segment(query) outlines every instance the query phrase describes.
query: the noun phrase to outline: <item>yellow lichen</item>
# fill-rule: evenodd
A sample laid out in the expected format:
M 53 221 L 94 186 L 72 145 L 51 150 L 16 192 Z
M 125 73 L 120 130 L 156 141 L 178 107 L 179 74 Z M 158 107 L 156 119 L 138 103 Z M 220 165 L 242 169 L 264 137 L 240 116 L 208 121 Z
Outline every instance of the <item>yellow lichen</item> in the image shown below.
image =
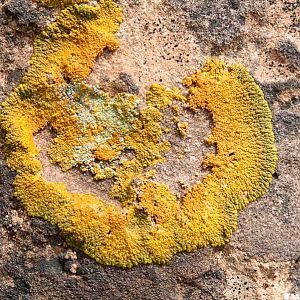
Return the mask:
M 162 109 L 166 108 L 171 105 L 173 100 L 176 100 L 184 102 L 186 100 L 184 96 L 182 95 L 180 90 L 177 88 L 169 89 L 171 88 L 166 88 L 158 84 L 153 84 L 147 93 L 146 97 L 146 101 L 148 106 L 153 106 Z
M 186 122 L 178 122 L 177 127 L 179 132 L 182 136 L 186 136 L 188 129 L 188 123 Z
M 87 3 L 90 1 L 86 0 L 33 0 L 36 2 L 43 5 L 50 7 L 56 7 L 61 8 L 74 4 Z
M 57 20 L 36 38 L 31 67 L 17 88 L 2 105 L 0 116 L 0 125 L 5 134 L 5 150 L 9 167 L 17 173 L 14 183 L 16 195 L 30 215 L 40 217 L 58 226 L 65 236 L 68 243 L 80 249 L 101 263 L 125 267 L 149 263 L 165 263 L 178 251 L 191 251 L 207 245 L 224 245 L 236 227 L 238 210 L 262 195 L 269 185 L 275 168 L 276 158 L 270 111 L 262 93 L 247 70 L 240 65 L 227 67 L 222 61 L 211 60 L 199 71 L 184 81 L 190 93 L 187 103 L 192 109 L 206 109 L 212 113 L 214 125 L 212 132 L 207 141 L 217 146 L 217 153 L 209 155 L 204 162 L 204 167 L 211 167 L 211 173 L 187 191 L 183 199 L 177 199 L 167 185 L 154 181 L 155 170 L 150 168 L 164 160 L 164 154 L 172 147 L 163 137 L 162 121 L 164 117 L 162 110 L 171 105 L 173 100 L 186 101 L 178 89 L 169 90 L 157 85 L 152 86 L 147 96 L 147 106 L 139 110 L 136 96 L 121 94 L 111 98 L 96 87 L 90 87 L 83 81 L 89 74 L 97 55 L 101 55 L 105 47 L 114 50 L 118 44 L 114 35 L 123 17 L 118 7 L 111 0 L 103 0 L 94 5 L 72 5 L 63 10 Z M 56 135 L 49 150 L 50 161 L 59 164 L 64 171 L 76 166 L 92 173 L 98 179 L 115 178 L 110 195 L 119 201 L 119 205 L 110 203 L 91 195 L 70 193 L 63 184 L 48 182 L 41 175 L 42 164 L 38 159 L 38 150 L 34 142 L 33 135 L 47 126 L 51 126 Z M 40 0 L 43 4 L 62 5 L 82 1 L 50 1 Z M 133 152 L 133 157 L 121 158 L 125 150 Z

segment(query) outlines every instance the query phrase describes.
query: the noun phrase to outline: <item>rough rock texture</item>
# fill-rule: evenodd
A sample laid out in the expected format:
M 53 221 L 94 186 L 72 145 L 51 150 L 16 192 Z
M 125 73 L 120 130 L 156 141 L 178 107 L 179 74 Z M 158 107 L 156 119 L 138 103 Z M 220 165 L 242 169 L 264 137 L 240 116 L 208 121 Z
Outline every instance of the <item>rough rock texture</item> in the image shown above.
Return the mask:
M 300 181 L 300 53 L 299 24 L 300 6 L 297 0 L 242 1 L 236 0 L 207 1 L 167 0 L 120 0 L 119 4 L 124 8 L 126 18 L 119 33 L 121 47 L 114 53 L 108 53 L 98 59 L 89 81 L 112 93 L 127 91 L 143 96 L 151 83 L 160 81 L 165 85 L 180 85 L 181 79 L 201 65 L 206 57 L 218 56 L 230 63 L 240 62 L 247 66 L 264 91 L 272 112 L 279 158 L 277 170 L 268 193 L 239 214 L 239 228 L 228 245 L 219 249 L 206 248 L 190 254 L 180 253 L 166 266 L 142 266 L 129 270 L 101 266 L 78 251 L 66 247 L 56 228 L 41 220 L 28 217 L 13 195 L 12 183 L 14 175 L 6 168 L 2 153 L 0 159 L 0 299 L 196 299 L 260 299 L 265 300 L 300 299 L 300 237 Z M 18 83 L 29 65 L 33 37 L 55 18 L 57 11 L 38 7 L 29 0 L 1 0 L 0 18 L 0 101 L 5 99 Z M 209 117 L 203 112 L 198 112 L 202 125 L 199 134 L 200 144 L 209 131 Z M 194 179 L 187 176 L 183 165 L 178 164 L 175 180 L 181 179 L 189 185 Z M 193 140 L 187 147 L 191 166 L 195 150 L 199 156 L 200 147 Z M 65 181 L 83 180 L 73 175 Z M 171 167 L 165 166 L 162 173 L 168 171 Z M 191 125 L 191 134 L 197 124 Z M 202 152 L 209 151 L 203 146 Z

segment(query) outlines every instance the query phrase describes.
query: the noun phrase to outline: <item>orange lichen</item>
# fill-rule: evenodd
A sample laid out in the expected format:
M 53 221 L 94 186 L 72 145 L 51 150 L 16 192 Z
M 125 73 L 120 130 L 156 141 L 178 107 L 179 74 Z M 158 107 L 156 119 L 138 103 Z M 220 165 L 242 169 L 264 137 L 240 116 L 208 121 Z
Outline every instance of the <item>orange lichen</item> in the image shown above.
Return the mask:
M 272 130 L 271 113 L 265 100 L 263 93 L 254 81 L 247 69 L 240 65 L 234 65 L 227 68 L 222 61 L 211 60 L 199 71 L 184 82 L 190 89 L 189 106 L 194 109 L 204 108 L 211 112 L 213 116 L 214 127 L 206 142 L 217 145 L 217 154 L 208 156 L 203 163 L 204 167 L 211 167 L 211 174 L 207 175 L 202 181 L 194 186 L 187 194 L 184 199 L 183 208 L 188 216 L 193 216 L 193 221 L 195 228 L 207 223 L 207 238 L 212 245 L 222 245 L 230 236 L 236 228 L 238 210 L 245 207 L 248 203 L 257 199 L 265 192 L 272 179 L 276 164 L 277 156 L 274 144 L 274 135 Z M 199 232 L 195 231 L 195 241 L 205 238 Z
M 122 13 L 111 0 L 104 0 L 95 5 L 74 5 L 63 10 L 57 20 L 38 36 L 34 44 L 35 50 L 31 62 L 31 67 L 17 88 L 2 105 L 0 116 L 0 125 L 5 134 L 5 150 L 9 167 L 16 172 L 14 186 L 16 195 L 30 215 L 40 217 L 59 227 L 66 237 L 68 243 L 80 249 L 101 263 L 125 267 L 155 262 L 160 263 L 166 262 L 178 251 L 191 251 L 207 245 L 217 246 L 226 243 L 237 224 L 237 212 L 248 203 L 255 200 L 265 192 L 270 182 L 275 168 L 276 158 L 270 111 L 262 93 L 247 70 L 241 66 L 226 67 L 223 62 L 215 60 L 207 62 L 203 68 L 184 81 L 191 91 L 186 103 L 193 109 L 206 109 L 213 114 L 214 129 L 206 141 L 217 145 L 217 153 L 209 155 L 204 162 L 205 167 L 211 167 L 211 173 L 187 191 L 183 199 L 177 199 L 166 185 L 152 180 L 155 170 L 150 168 L 165 159 L 163 155 L 172 145 L 163 139 L 162 121 L 164 117 L 163 110 L 175 100 L 186 101 L 178 89 L 169 90 L 157 85 L 152 86 L 147 96 L 147 107 L 138 109 L 138 99 L 131 95 L 121 94 L 111 98 L 97 88 L 88 86 L 83 81 L 89 74 L 96 56 L 102 54 L 104 48 L 115 49 L 118 44 L 114 35 L 122 19 Z M 110 203 L 91 195 L 70 193 L 63 184 L 48 182 L 41 176 L 42 165 L 38 158 L 38 151 L 33 138 L 34 134 L 50 125 L 56 134 L 49 151 L 50 160 L 66 170 L 76 166 L 90 172 L 99 180 L 111 177 L 115 180 L 109 195 L 119 201 L 119 205 Z M 133 157 L 121 158 L 125 150 L 133 152 Z M 51 1 L 53 5 L 71 1 Z M 50 1 L 39 1 L 48 4 Z

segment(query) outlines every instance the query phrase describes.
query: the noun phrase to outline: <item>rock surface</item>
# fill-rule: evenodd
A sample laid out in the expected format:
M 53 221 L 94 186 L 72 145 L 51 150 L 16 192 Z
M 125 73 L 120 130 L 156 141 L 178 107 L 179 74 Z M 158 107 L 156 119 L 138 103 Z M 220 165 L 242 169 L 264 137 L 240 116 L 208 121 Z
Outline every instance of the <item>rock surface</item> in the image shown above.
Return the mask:
M 201 249 L 194 253 L 176 255 L 168 265 L 160 266 L 156 265 L 142 266 L 128 270 L 101 266 L 80 252 L 67 247 L 55 227 L 42 220 L 28 217 L 13 195 L 12 181 L 15 175 L 7 169 L 1 153 L 0 165 L 0 299 L 183 299 L 236 299 L 289 300 L 300 299 L 300 237 L 300 76 L 299 1 L 272 0 L 266 1 L 244 0 L 199 1 L 176 0 L 119 0 L 126 18 L 118 34 L 121 44 L 116 53 L 107 53 L 98 59 L 89 79 L 90 83 L 97 84 L 110 93 L 126 91 L 143 97 L 151 82 L 160 82 L 167 86 L 180 86 L 182 79 L 201 66 L 206 58 L 213 56 L 221 57 L 230 63 L 240 62 L 247 66 L 263 90 L 273 113 L 273 120 L 279 159 L 276 173 L 268 193 L 239 214 L 239 228 L 226 247 Z M 1 0 L 0 18 L 0 101 L 4 100 L 17 85 L 28 67 L 32 49 L 32 41 L 35 35 L 54 19 L 58 12 L 39 7 L 28 0 Z M 198 117 L 202 123 L 191 126 L 200 126 L 199 134 L 200 142 L 209 132 L 209 117 L 204 112 Z M 185 175 L 184 164 L 179 166 L 176 174 L 188 184 L 193 180 Z M 73 174 L 69 179 L 66 175 L 65 181 L 82 181 Z M 190 158 L 201 149 L 191 146 Z M 163 172 L 169 171 L 167 165 Z M 209 151 L 203 147 L 202 152 Z

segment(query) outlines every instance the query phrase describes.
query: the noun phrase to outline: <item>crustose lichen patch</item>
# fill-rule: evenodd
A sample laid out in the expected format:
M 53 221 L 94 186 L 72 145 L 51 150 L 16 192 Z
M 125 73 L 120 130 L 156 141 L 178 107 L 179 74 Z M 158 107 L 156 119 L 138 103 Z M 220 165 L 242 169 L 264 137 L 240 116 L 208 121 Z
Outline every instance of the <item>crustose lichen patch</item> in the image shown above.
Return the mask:
M 223 61 L 210 60 L 197 72 L 183 80 L 190 94 L 185 98 L 178 88 L 171 89 L 155 84 L 151 87 L 143 104 L 134 94 L 118 94 L 112 97 L 94 86 L 87 85 L 85 81 L 97 56 L 102 54 L 105 49 L 114 50 L 119 46 L 115 35 L 123 18 L 121 11 L 112 0 L 102 0 L 91 4 L 77 4 L 85 1 L 39 1 L 44 4 L 65 7 L 58 18 L 36 38 L 30 69 L 24 76 L 21 83 L 2 105 L 0 116 L 0 125 L 5 134 L 5 148 L 8 166 L 16 172 L 15 194 L 30 215 L 41 217 L 58 226 L 65 236 L 68 243 L 80 249 L 103 264 L 130 267 L 139 264 L 167 262 L 177 252 L 194 250 L 208 245 L 219 246 L 227 242 L 237 225 L 237 212 L 262 195 L 269 186 L 277 159 L 271 120 L 271 113 L 262 92 L 246 69 L 240 65 L 227 66 Z M 179 196 L 173 193 L 167 182 L 158 181 L 155 176 L 157 166 L 165 161 L 168 153 L 173 148 L 171 134 L 177 135 L 184 139 L 188 133 L 189 123 L 180 120 L 180 105 L 185 105 L 191 110 L 206 109 L 212 114 L 213 124 L 212 132 L 206 139 L 207 143 L 216 147 L 216 153 L 209 154 L 202 164 L 211 171 L 192 186 L 186 188 L 184 194 Z M 109 195 L 111 202 L 83 191 L 71 193 L 64 184 L 47 181 L 42 175 L 42 166 L 34 136 L 47 127 L 55 134 L 47 152 L 50 162 L 57 165 L 65 172 L 77 168 L 92 175 L 99 185 L 105 180 L 111 180 Z M 172 121 L 174 125 L 168 128 L 165 124 L 167 110 L 172 110 Z

